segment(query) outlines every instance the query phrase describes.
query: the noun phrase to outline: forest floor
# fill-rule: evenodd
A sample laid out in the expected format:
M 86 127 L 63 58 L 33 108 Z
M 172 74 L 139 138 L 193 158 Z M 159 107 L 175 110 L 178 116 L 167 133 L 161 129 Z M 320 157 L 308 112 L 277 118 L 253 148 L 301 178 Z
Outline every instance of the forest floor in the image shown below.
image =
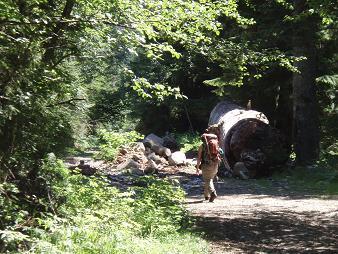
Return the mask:
M 256 179 L 242 180 L 231 178 L 221 179 L 215 183 L 218 195 L 213 203 L 204 201 L 203 192 L 203 183 L 201 177 L 196 175 L 194 167 L 173 167 L 169 166 L 159 171 L 159 177 L 165 177 L 179 183 L 185 191 L 187 196 L 185 205 L 196 221 L 194 230 L 202 234 L 205 239 L 210 243 L 210 250 L 212 254 L 229 253 L 338 253 L 338 196 L 324 196 L 314 195 L 312 190 L 296 191 L 289 187 L 287 180 L 271 180 L 270 186 L 264 186 Z M 133 183 L 134 176 L 125 175 L 115 171 L 110 171 L 112 165 L 106 165 L 104 172 L 111 181 L 111 184 L 123 190 Z M 92 160 L 85 157 L 84 160 Z

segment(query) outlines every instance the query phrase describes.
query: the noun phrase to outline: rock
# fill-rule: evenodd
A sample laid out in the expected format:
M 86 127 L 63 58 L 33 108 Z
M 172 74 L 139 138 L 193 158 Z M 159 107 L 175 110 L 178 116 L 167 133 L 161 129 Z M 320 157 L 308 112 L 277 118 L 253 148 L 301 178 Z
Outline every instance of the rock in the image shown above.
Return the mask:
M 161 157 L 160 156 L 161 162 L 161 164 L 168 165 L 168 162 L 165 158 Z
M 147 146 L 149 147 L 153 147 L 154 145 L 158 145 L 163 146 L 163 139 L 152 133 L 153 134 L 149 134 L 143 141 L 143 143 L 147 148 Z
M 135 154 L 132 156 L 132 160 L 133 160 L 139 163 L 140 162 L 142 162 L 142 158 L 143 160 L 142 156 L 138 155 L 139 154 Z
M 147 156 L 151 154 L 152 153 L 154 152 L 148 147 L 145 147 L 145 152 L 143 153 Z
M 143 143 L 141 142 L 136 142 L 131 144 L 131 149 L 132 147 L 133 151 L 137 152 L 141 152 L 144 153 L 145 151 L 145 147 Z
M 161 157 L 155 154 L 156 153 L 150 153 L 152 154 L 148 155 L 147 159 L 148 157 L 148 159 L 153 161 L 157 164 L 161 163 L 162 162 Z
M 161 152 L 163 157 L 169 158 L 170 157 L 172 153 L 170 149 L 166 147 L 163 147 L 162 151 Z
M 128 150 L 124 148 L 121 148 L 119 151 L 120 154 L 124 155 L 128 153 Z
M 82 174 L 87 176 L 91 176 L 91 175 L 95 174 L 96 170 L 97 172 L 96 168 L 94 168 L 87 164 L 85 164 L 84 160 L 80 160 L 80 164 L 76 167 L 80 169 Z
M 179 151 L 172 153 L 170 157 L 169 155 L 168 162 L 169 160 L 169 165 L 173 165 L 173 166 L 177 165 L 181 165 L 185 164 L 186 160 L 186 157 L 184 153 L 180 151 Z
M 144 175 L 144 170 L 143 172 L 142 168 L 129 168 L 125 171 L 129 173 L 129 174 L 141 176 Z
M 95 174 L 97 170 L 96 169 L 89 166 L 89 165 L 85 165 L 79 169 L 81 169 L 81 172 L 83 175 L 90 176 Z
M 240 177 L 240 178 L 245 180 L 249 178 L 248 175 L 249 171 L 248 170 L 243 162 L 237 162 L 234 164 L 233 171 L 234 176 L 236 176 Z
M 137 169 L 142 170 L 142 165 L 137 162 L 131 159 L 128 159 L 128 160 L 122 163 L 117 166 L 117 170 L 120 171 L 126 169 Z
M 155 144 L 152 146 L 151 145 L 151 150 L 157 154 L 160 155 L 160 149 L 163 147 L 161 145 Z
M 173 134 L 169 133 L 164 137 L 163 138 L 163 146 L 168 148 L 172 151 L 177 151 L 179 150 L 179 146 L 176 140 L 175 139 Z
M 164 147 L 160 145 L 159 145 L 156 144 L 151 147 L 152 151 L 153 151 L 157 154 L 163 157 L 164 157 L 168 158 L 171 154 L 171 150 L 168 148 Z
M 186 165 L 189 166 L 196 166 L 197 165 L 197 161 L 194 157 L 194 159 L 186 159 Z
M 156 163 L 152 160 L 150 159 L 147 164 L 147 166 L 144 171 L 145 174 L 157 174 L 158 172 L 158 167 Z

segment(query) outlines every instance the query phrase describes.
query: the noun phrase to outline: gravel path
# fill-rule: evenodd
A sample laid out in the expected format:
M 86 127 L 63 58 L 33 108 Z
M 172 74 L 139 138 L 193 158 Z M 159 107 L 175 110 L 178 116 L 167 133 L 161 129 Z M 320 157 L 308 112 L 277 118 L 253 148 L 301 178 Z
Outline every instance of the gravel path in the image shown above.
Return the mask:
M 275 182 L 270 188 L 264 188 L 258 185 L 255 180 L 246 180 L 227 179 L 217 183 L 218 197 L 213 203 L 203 202 L 202 188 L 195 184 L 186 189 L 188 195 L 187 206 L 197 221 L 197 229 L 205 233 L 205 237 L 211 244 L 211 253 L 338 253 L 338 197 L 332 197 L 328 199 L 290 191 L 284 182 Z M 200 181 L 195 176 L 191 175 L 192 182 Z

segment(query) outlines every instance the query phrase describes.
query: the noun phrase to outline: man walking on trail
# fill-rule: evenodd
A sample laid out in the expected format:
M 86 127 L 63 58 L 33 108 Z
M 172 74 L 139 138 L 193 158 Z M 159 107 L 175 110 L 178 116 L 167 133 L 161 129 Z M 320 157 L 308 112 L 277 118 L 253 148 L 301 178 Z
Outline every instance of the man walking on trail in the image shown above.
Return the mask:
M 204 194 L 205 200 L 210 200 L 208 201 L 212 203 L 217 196 L 213 181 L 214 177 L 216 176 L 221 158 L 220 154 L 223 152 L 220 148 L 218 144 L 218 137 L 216 134 L 217 132 L 213 126 L 210 126 L 206 131 L 201 137 L 203 143 L 199 148 L 196 169 L 196 173 L 199 174 L 199 169 L 201 168 L 203 180 L 204 180 Z

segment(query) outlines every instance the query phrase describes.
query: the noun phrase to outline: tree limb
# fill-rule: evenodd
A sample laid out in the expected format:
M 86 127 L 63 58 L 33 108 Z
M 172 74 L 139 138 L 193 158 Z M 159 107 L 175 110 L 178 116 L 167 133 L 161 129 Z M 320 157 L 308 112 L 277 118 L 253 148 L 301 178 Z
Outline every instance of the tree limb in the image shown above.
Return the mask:
M 52 32 L 53 35 L 51 39 L 44 45 L 45 51 L 44 55 L 43 56 L 43 62 L 47 63 L 48 64 L 52 63 L 54 59 L 55 51 L 52 47 L 58 44 L 60 36 L 61 36 L 67 24 L 66 23 L 58 22 L 54 28 Z M 61 21 L 64 19 L 69 19 L 72 11 L 75 4 L 75 0 L 67 0 L 61 16 Z

